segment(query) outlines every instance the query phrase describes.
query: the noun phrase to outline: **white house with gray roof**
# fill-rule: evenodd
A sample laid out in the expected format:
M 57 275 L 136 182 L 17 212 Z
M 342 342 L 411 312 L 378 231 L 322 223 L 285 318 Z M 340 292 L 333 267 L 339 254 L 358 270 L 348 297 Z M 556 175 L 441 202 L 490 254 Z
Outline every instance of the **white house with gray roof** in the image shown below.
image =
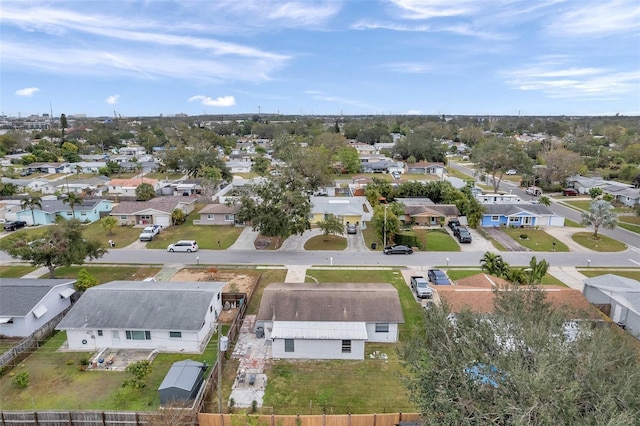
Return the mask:
M 73 350 L 95 350 L 99 348 L 156 349 L 162 352 L 190 352 L 199 353 L 204 349 L 215 328 L 218 316 L 222 309 L 222 290 L 225 284 L 221 282 L 178 282 L 115 281 L 87 289 L 56 329 L 67 331 L 68 347 Z
M 521 227 L 552 226 L 564 226 L 564 217 L 557 215 L 547 207 L 541 204 L 522 203 L 512 204 L 503 203 L 505 204 L 483 204 L 484 209 L 481 224 L 482 227 L 510 226 Z
M 0 335 L 15 337 L 27 337 L 68 308 L 71 304 L 70 296 L 75 293 L 74 287 L 75 279 L 27 279 L 3 278 L 0 282 Z
M 640 339 L 640 282 L 636 280 L 612 274 L 607 274 L 590 278 L 584 280 L 583 294 L 589 302 L 596 305 L 600 305 L 600 309 L 606 307 L 612 320 L 625 328 L 631 334 Z
M 256 330 L 260 326 L 265 338 L 272 340 L 272 353 L 274 358 L 303 359 L 364 359 L 365 343 L 370 342 L 392 343 L 398 341 L 399 325 L 405 322 L 397 290 L 389 283 L 326 283 L 320 284 L 298 283 L 274 283 L 265 288 L 256 320 Z

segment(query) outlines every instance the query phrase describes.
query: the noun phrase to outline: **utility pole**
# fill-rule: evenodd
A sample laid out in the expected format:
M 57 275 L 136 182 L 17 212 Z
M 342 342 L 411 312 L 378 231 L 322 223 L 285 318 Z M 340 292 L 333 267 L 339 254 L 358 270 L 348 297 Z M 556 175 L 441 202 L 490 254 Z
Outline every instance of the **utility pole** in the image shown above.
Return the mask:
M 387 245 L 386 243 L 387 239 L 386 230 L 387 214 L 387 210 L 388 204 L 385 204 L 384 216 L 383 227 L 383 250 L 385 249 Z

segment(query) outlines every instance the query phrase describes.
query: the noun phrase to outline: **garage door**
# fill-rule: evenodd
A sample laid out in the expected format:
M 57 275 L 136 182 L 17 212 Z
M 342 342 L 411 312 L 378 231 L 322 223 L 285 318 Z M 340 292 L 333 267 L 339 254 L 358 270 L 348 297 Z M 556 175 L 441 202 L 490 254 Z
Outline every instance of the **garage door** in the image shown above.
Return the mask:
M 155 219 L 154 224 L 159 225 L 163 227 L 167 227 L 170 226 L 170 217 L 166 216 L 156 216 Z

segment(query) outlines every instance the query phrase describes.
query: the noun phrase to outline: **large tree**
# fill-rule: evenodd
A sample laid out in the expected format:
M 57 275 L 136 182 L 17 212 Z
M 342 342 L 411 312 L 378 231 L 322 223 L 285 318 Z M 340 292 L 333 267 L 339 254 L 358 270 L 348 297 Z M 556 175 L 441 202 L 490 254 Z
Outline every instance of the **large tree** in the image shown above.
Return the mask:
M 522 173 L 531 169 L 531 160 L 526 154 L 518 142 L 510 138 L 491 138 L 475 145 L 472 152 L 472 158 L 480 170 L 492 177 L 492 183 L 494 188 L 494 192 L 498 192 L 501 181 L 505 172 L 510 169 L 515 169 Z
M 563 306 L 555 307 L 546 300 L 546 292 L 529 286 L 514 287 L 495 290 L 494 314 L 458 311 L 453 318 L 447 304 L 435 306 L 425 311 L 425 331 L 416 334 L 401 351 L 409 371 L 407 382 L 411 397 L 422 415 L 423 423 L 429 425 L 619 425 L 636 425 L 640 408 L 640 360 L 634 338 L 606 327 L 594 327 L 589 321 L 571 322 L 576 313 L 570 312 Z M 579 331 L 574 334 L 567 333 L 568 325 Z
M 543 180 L 546 184 L 550 184 L 554 182 L 558 182 L 562 183 L 570 176 L 578 173 L 583 164 L 583 160 L 580 154 L 573 152 L 563 148 L 554 148 L 541 154 L 541 158 L 544 163 L 544 168 L 540 169 Z
M 137 201 L 147 201 L 155 197 L 156 193 L 154 188 L 151 184 L 147 183 L 142 183 L 137 186 L 135 192 Z
M 306 185 L 299 179 L 292 179 L 289 175 L 279 177 L 271 177 L 263 182 L 249 186 L 240 194 L 231 201 L 240 205 L 238 216 L 239 220 L 252 223 L 253 229 L 266 236 L 271 236 L 285 239 L 291 235 L 302 234 L 310 228 L 311 204 Z
M 586 226 L 594 226 L 594 231 L 593 238 L 597 239 L 599 229 L 601 226 L 607 229 L 614 229 L 617 225 L 618 220 L 611 203 L 604 200 L 596 200 L 591 202 L 589 210 L 582 213 L 582 218 L 581 223 Z
M 6 252 L 11 256 L 36 266 L 48 267 L 50 278 L 54 278 L 56 268 L 63 266 L 79 265 L 84 263 L 87 258 L 93 259 L 102 257 L 106 252 L 99 242 L 92 240 L 85 239 L 82 234 L 82 226 L 80 220 L 72 219 L 68 221 L 64 220 L 47 228 L 43 234 L 32 236 L 21 234 L 14 238 L 5 238 L 0 243 L 0 249 Z

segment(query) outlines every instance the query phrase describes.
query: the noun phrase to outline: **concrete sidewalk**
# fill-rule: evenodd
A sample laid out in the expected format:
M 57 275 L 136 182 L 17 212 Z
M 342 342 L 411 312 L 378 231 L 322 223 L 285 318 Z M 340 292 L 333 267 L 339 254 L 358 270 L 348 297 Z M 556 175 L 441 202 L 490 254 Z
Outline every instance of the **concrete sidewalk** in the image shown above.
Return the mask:
M 254 243 L 256 239 L 259 235 L 259 231 L 254 231 L 250 226 L 246 226 L 240 235 L 232 245 L 227 250 L 256 250 Z
M 588 278 L 588 277 L 578 272 L 575 267 L 549 267 L 548 273 L 561 281 L 566 285 L 571 288 L 582 291 L 584 286 L 583 280 Z

